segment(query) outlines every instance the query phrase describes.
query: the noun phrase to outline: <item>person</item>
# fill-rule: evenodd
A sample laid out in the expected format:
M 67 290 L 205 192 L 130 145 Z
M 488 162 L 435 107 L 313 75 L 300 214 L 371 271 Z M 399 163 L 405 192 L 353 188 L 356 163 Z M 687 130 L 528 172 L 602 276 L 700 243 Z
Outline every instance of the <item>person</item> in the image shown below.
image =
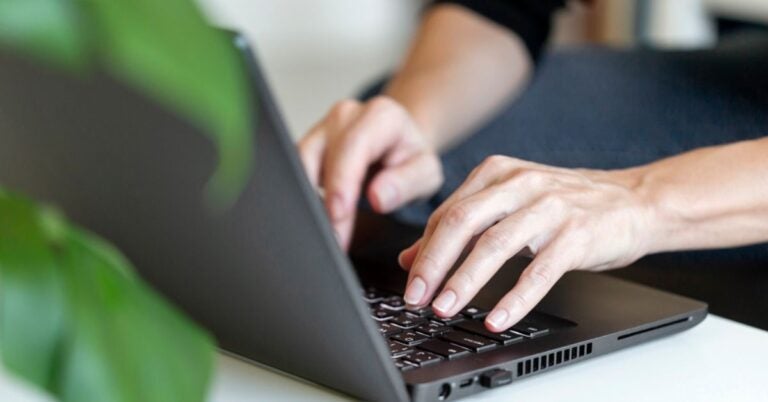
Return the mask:
M 324 188 L 325 204 L 341 245 L 348 248 L 360 198 L 366 198 L 374 211 L 425 226 L 422 237 L 400 254 L 399 263 L 409 272 L 404 298 L 412 306 L 430 305 L 441 318 L 456 315 L 507 260 L 524 250 L 534 257 L 517 282 L 485 318 L 491 331 L 504 331 L 527 314 L 565 272 L 572 270 L 600 271 L 625 266 L 648 254 L 674 251 L 725 248 L 761 243 L 768 240 L 768 155 L 768 56 L 768 40 L 761 38 L 696 52 L 625 51 L 591 48 L 542 55 L 553 13 L 565 4 L 556 0 L 438 1 L 427 10 L 405 60 L 378 95 L 363 101 L 342 100 L 298 142 L 301 157 L 313 185 Z M 458 260 L 462 263 L 448 279 L 448 272 Z

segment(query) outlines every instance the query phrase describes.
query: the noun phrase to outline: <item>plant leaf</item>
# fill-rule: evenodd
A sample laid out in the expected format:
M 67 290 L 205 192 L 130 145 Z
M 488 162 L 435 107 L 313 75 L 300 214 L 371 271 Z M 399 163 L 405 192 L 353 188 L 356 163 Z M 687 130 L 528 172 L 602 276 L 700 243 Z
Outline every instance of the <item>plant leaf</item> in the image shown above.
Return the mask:
M 66 365 L 63 369 L 61 396 L 63 401 L 79 402 L 122 401 L 202 401 L 208 384 L 213 353 L 212 342 L 208 336 L 195 328 L 175 310 L 137 280 L 125 277 L 119 272 L 130 269 L 126 266 L 115 270 L 114 261 L 124 261 L 110 246 L 82 232 L 72 230 L 62 260 L 62 268 L 67 274 L 70 302 L 75 320 L 73 327 L 73 340 L 68 346 Z
M 49 248 L 35 208 L 30 204 L 6 194 L 0 194 L 0 356 L 9 370 L 46 390 L 51 390 L 56 361 L 55 357 L 63 333 L 64 315 L 66 299 L 63 282 L 54 257 Z
M 105 64 L 113 75 L 130 84 L 200 127 L 211 137 L 218 150 L 218 166 L 209 183 L 208 196 L 216 208 L 225 208 L 235 201 L 249 178 L 253 149 L 252 128 L 253 100 L 250 96 L 248 76 L 241 59 L 228 34 L 213 28 L 206 22 L 194 0 L 0 0 L 0 45 L 5 44 L 41 60 L 74 70 L 96 62 Z
M 213 363 L 214 346 L 210 337 L 163 300 L 134 274 L 129 264 L 112 246 L 85 232 L 72 228 L 63 218 L 47 209 L 36 208 L 27 200 L 0 192 L 0 355 L 9 371 L 50 392 L 64 402 L 149 402 L 202 401 L 205 397 Z
M 5 44 L 23 53 L 47 63 L 52 63 L 71 70 L 80 69 L 85 63 L 86 46 L 83 34 L 78 25 L 78 16 L 72 0 L 0 0 L 0 44 Z
M 210 183 L 211 196 L 218 206 L 229 204 L 236 199 L 249 177 L 253 149 L 252 145 L 251 118 L 252 108 L 247 75 L 240 56 L 227 34 L 208 25 L 193 2 L 189 0 L 136 0 L 126 1 L 104 0 L 84 0 L 88 5 L 99 39 L 99 52 L 112 71 L 122 79 L 129 82 L 207 130 L 218 147 L 220 164 Z

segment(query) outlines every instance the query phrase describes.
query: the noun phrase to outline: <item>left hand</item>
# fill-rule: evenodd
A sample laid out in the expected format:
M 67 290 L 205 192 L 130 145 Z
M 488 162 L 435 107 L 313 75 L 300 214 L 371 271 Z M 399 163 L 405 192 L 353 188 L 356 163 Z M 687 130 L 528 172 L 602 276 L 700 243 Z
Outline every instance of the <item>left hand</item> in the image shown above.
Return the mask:
M 486 328 L 496 332 L 506 330 L 529 313 L 563 274 L 570 270 L 602 270 L 628 265 L 647 253 L 651 230 L 652 212 L 643 198 L 633 190 L 635 186 L 633 170 L 609 171 L 563 169 L 524 161 L 504 156 L 493 156 L 488 158 L 468 176 L 466 180 L 431 216 L 422 237 L 400 254 L 400 264 L 410 271 L 404 299 L 409 305 L 425 306 L 437 291 L 444 278 L 466 248 L 468 256 L 449 279 L 432 305 L 438 316 L 449 317 L 459 313 L 507 260 L 526 249 L 535 256 L 514 287 L 498 303 L 486 319 Z

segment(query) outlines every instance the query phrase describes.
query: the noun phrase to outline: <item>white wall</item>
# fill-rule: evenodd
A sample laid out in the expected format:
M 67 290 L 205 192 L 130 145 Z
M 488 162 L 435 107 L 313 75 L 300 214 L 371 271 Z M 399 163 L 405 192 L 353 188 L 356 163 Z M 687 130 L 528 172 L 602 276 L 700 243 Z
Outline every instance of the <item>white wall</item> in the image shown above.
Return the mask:
M 389 70 L 398 62 L 415 25 L 422 2 L 417 0 L 201 0 L 208 12 L 220 25 L 236 28 L 245 33 L 255 45 L 292 134 L 297 137 L 303 134 L 326 110 L 336 100 L 352 95 L 373 78 Z

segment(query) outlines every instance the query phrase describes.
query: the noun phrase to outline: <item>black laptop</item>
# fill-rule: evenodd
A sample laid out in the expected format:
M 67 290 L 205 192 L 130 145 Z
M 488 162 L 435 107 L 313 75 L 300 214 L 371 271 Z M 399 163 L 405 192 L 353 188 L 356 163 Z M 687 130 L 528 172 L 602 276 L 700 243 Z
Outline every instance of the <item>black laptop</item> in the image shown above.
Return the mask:
M 405 278 L 393 259 L 384 257 L 354 266 L 338 246 L 317 194 L 309 183 L 260 69 L 241 41 L 236 41 L 251 69 L 253 90 L 258 96 L 255 160 L 250 181 L 235 206 L 223 212 L 211 211 L 204 202 L 204 188 L 217 162 L 213 144 L 196 128 L 103 75 L 84 82 L 64 74 L 46 71 L 8 55 L 0 55 L 0 185 L 58 205 L 75 221 L 115 243 L 138 268 L 143 277 L 214 334 L 225 351 L 365 400 L 402 401 L 452 400 L 497 387 L 513 386 L 527 377 L 690 328 L 705 318 L 708 306 L 697 301 L 596 274 L 577 272 L 566 274 L 534 312 L 507 332 L 489 333 L 481 323 L 486 312 L 513 284 L 526 259 L 512 259 L 463 313 L 449 319 L 438 319 L 428 310 L 407 310 L 400 295 Z

